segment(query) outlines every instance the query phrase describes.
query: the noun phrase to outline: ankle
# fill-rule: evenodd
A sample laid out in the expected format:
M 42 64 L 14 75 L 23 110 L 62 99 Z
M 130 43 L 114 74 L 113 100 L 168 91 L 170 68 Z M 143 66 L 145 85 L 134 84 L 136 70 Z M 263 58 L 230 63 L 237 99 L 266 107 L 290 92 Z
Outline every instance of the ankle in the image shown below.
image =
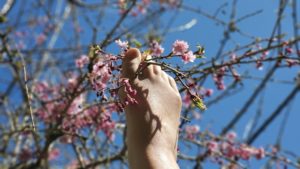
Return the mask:
M 130 167 L 133 169 L 138 169 L 142 168 L 147 169 L 179 169 L 179 167 L 176 161 L 176 153 L 174 153 L 174 151 L 163 148 L 159 148 L 152 146 L 150 146 L 143 150 L 139 150 L 135 149 L 128 152 L 129 158 Z

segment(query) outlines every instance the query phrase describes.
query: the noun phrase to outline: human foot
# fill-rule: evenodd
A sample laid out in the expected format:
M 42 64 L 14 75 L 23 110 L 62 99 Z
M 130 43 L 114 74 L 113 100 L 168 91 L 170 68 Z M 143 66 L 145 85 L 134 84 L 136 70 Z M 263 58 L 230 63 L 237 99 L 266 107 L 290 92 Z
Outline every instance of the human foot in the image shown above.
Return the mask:
M 179 168 L 176 162 L 177 148 L 178 130 L 181 107 L 181 99 L 174 79 L 161 70 L 161 67 L 156 65 L 151 64 L 144 69 L 143 69 L 142 73 L 135 78 L 135 75 L 143 59 L 138 49 L 129 49 L 124 56 L 122 67 L 122 78 L 129 78 L 132 86 L 137 92 L 135 98 L 139 104 L 130 104 L 125 107 L 127 128 L 127 141 L 129 164 L 132 169 L 151 168 L 157 168 L 161 169 L 168 168 Z M 125 101 L 126 94 L 124 90 L 120 90 L 119 95 L 121 100 Z

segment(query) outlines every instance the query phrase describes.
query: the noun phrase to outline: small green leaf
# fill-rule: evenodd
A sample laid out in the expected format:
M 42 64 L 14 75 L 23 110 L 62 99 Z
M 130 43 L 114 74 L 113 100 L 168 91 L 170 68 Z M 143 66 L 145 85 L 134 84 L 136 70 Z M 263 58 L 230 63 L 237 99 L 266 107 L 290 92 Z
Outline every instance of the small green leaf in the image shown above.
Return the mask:
M 132 39 L 132 43 L 138 48 L 142 47 L 142 45 L 138 40 L 134 39 L 133 41 Z
M 89 49 L 89 55 L 88 53 L 89 58 L 94 58 L 101 50 L 101 49 L 99 45 L 91 45 Z
M 207 108 L 203 101 L 199 96 L 195 95 L 191 95 L 191 97 L 193 101 L 193 102 L 199 109 L 203 111 L 207 109 Z
M 5 16 L 1 15 L 0 16 L 0 23 L 3 23 L 7 21 L 7 18 Z
M 203 55 L 196 55 L 196 58 L 201 58 L 202 59 L 207 58 Z
M 205 48 L 202 46 L 201 45 L 197 45 L 198 50 L 195 52 L 197 58 L 207 58 L 204 56 L 205 52 Z

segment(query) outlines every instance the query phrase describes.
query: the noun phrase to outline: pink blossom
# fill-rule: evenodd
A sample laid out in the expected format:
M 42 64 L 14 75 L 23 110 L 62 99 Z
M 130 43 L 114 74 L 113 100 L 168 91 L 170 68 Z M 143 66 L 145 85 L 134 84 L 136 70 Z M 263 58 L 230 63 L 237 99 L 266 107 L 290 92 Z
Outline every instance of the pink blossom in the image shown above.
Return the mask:
M 120 14 L 123 14 L 125 11 L 126 5 L 126 1 L 124 0 L 118 0 L 118 5 L 120 9 Z
M 151 2 L 151 0 L 142 0 L 143 4 L 145 5 L 149 5 Z
M 74 115 L 80 112 L 81 110 L 81 104 L 82 106 L 85 100 L 85 94 L 82 94 L 80 95 L 74 99 L 70 106 L 69 107 L 68 111 L 67 109 L 67 114 L 72 115 Z
M 112 141 L 115 139 L 115 136 L 113 132 L 114 132 L 115 126 L 115 122 L 111 120 L 110 115 L 105 118 L 102 118 L 101 121 L 97 127 L 97 130 L 102 130 L 107 137 Z
M 54 148 L 50 150 L 48 154 L 48 160 L 53 160 L 57 159 L 57 158 L 60 154 L 60 150 L 58 148 Z
M 140 14 L 146 14 L 147 12 L 146 6 L 143 5 L 145 4 L 141 5 L 138 5 L 137 8 L 137 12 Z
M 153 56 L 159 56 L 164 52 L 164 48 L 156 41 L 154 41 L 153 43 L 152 41 L 151 48 L 152 49 L 150 49 Z
M 177 40 L 173 43 L 173 46 L 172 50 L 175 55 L 182 55 L 188 51 L 189 46 L 187 42 L 181 40 Z
M 204 95 L 208 97 L 212 95 L 213 93 L 213 89 L 205 89 Z
M 59 141 L 64 144 L 69 144 L 73 142 L 74 142 L 75 138 L 74 136 L 66 135 L 65 135 L 61 137 L 60 136 Z
M 182 60 L 183 60 L 185 64 L 191 62 L 195 62 L 193 61 L 197 58 L 196 57 L 193 53 L 192 51 L 189 51 L 185 53 L 182 55 Z
M 93 69 L 91 74 L 90 75 L 90 79 L 92 86 L 94 90 L 99 91 L 103 90 L 107 85 L 107 84 L 111 77 L 111 69 L 109 65 L 110 64 L 105 63 L 101 60 L 97 60 L 99 61 L 97 62 L 93 65 Z
M 260 147 L 262 148 L 257 149 L 256 152 L 256 157 L 257 159 L 261 159 L 265 157 L 265 152 L 264 148 Z
M 195 134 L 196 134 L 200 131 L 200 127 L 197 125 L 187 125 L 185 128 L 186 138 L 191 140 L 195 139 Z
M 290 47 L 286 47 L 285 49 L 285 53 L 288 54 L 292 54 L 294 52 L 293 48 Z
M 160 0 L 161 5 L 162 4 L 165 3 L 171 6 L 172 7 L 174 7 L 179 4 L 179 0 Z
M 269 51 L 267 50 L 262 52 L 262 57 L 264 58 L 269 55 Z
M 80 58 L 76 59 L 75 63 L 77 68 L 83 68 L 84 66 L 85 65 L 89 63 L 89 57 L 86 55 L 81 55 Z
M 231 143 L 226 142 L 222 142 L 220 145 L 220 149 L 223 154 L 227 157 L 230 158 L 239 154 L 236 153 L 238 153 L 238 149 Z
M 234 53 L 232 53 L 230 57 L 231 57 L 231 60 L 235 62 L 237 59 L 237 55 Z
M 72 162 L 68 164 L 67 169 L 76 169 L 80 166 L 79 165 L 77 160 L 73 160 Z
M 217 87 L 218 90 L 224 90 L 225 89 L 225 85 L 223 79 L 224 78 L 217 75 L 214 75 L 214 78 L 213 78 Z
M 43 44 L 46 39 L 46 35 L 42 33 L 41 34 L 40 33 L 36 39 L 36 42 L 39 46 L 40 44 L 41 46 L 42 42 Z
M 114 41 L 116 42 L 115 43 L 123 50 L 127 49 L 129 46 L 128 45 L 128 41 L 122 41 L 119 39 Z
M 224 90 L 225 88 L 224 80 L 223 79 L 226 69 L 226 67 L 222 67 L 220 68 L 219 68 L 215 74 L 213 76 L 213 80 L 214 80 L 218 90 Z
M 259 59 L 257 60 L 256 61 L 256 68 L 259 70 L 263 70 L 263 64 L 261 60 Z
M 23 40 L 21 40 L 17 42 L 16 45 L 17 48 L 22 49 L 26 48 L 26 45 Z
M 67 80 L 67 88 L 71 90 L 74 90 L 75 87 L 77 87 L 78 79 L 75 75 L 71 75 Z
M 48 96 L 49 84 L 45 81 L 41 81 L 43 82 L 38 82 L 33 85 L 33 89 L 35 93 L 40 99 L 44 101 L 47 100 L 47 99 L 49 95 Z
M 16 37 L 21 38 L 25 37 L 26 36 L 26 32 L 24 31 L 16 31 L 15 33 Z
M 124 103 L 126 105 L 132 104 L 136 104 L 138 103 L 136 99 L 135 100 L 135 96 L 137 93 L 136 89 L 132 88 L 131 84 L 129 83 L 129 79 L 123 78 L 121 79 L 120 80 L 121 86 L 124 86 L 124 90 L 126 94 L 126 97 Z
M 215 141 L 211 141 L 207 142 L 207 148 L 209 152 L 214 153 L 212 152 L 217 152 L 218 150 L 218 143 Z
M 183 97 L 182 102 L 183 102 L 183 106 L 188 107 L 191 105 L 192 101 L 190 94 L 186 93 Z
M 289 68 L 290 67 L 291 67 L 300 63 L 299 60 L 289 59 L 287 59 L 285 60 Z
M 233 131 L 229 132 L 226 136 L 227 140 L 232 143 L 234 142 L 237 136 L 238 135 L 234 132 Z
M 193 112 L 193 115 L 194 119 L 198 120 L 201 119 L 201 114 L 198 112 Z
M 244 160 L 249 160 L 251 156 L 255 154 L 256 150 L 255 152 L 255 149 L 244 144 L 242 144 L 238 150 L 236 154 Z

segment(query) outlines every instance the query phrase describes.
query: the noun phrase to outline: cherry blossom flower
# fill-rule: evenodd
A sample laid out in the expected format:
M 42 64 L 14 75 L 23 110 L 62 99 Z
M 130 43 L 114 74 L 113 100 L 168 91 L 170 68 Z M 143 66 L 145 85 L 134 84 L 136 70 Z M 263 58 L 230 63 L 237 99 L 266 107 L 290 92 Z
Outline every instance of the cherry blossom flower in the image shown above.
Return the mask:
M 137 91 L 133 88 L 132 87 L 130 83 L 129 84 L 129 79 L 123 78 L 119 80 L 121 81 L 120 82 L 121 86 L 124 86 L 124 90 L 126 94 L 126 97 L 124 103 L 126 105 L 132 104 L 136 104 L 138 103 L 136 99 L 135 98 L 136 93 L 137 95 Z
M 43 44 L 44 43 L 46 39 L 46 35 L 42 33 L 41 34 L 40 33 L 36 39 L 36 43 L 39 45 Z
M 119 39 L 117 40 L 115 40 L 115 42 L 122 50 L 126 50 L 129 46 L 128 45 L 128 41 L 122 41 Z
M 143 4 L 145 5 L 149 5 L 151 2 L 151 0 L 142 0 Z
M 191 62 L 195 62 L 193 61 L 197 58 L 196 57 L 193 53 L 192 51 L 189 51 L 185 53 L 182 55 L 182 60 L 183 60 L 185 64 Z
M 215 141 L 211 141 L 207 142 L 207 148 L 209 152 L 213 153 L 218 151 L 218 146 L 219 146 L 217 142 Z
M 261 159 L 265 157 L 265 152 L 264 148 L 260 147 L 262 148 L 257 149 L 256 152 L 256 157 L 257 159 Z
M 293 48 L 290 47 L 286 47 L 285 49 L 285 53 L 288 54 L 292 54 L 294 52 Z
M 223 79 L 226 69 L 226 67 L 222 67 L 220 68 L 219 68 L 215 74 L 213 76 L 213 80 L 214 80 L 218 90 L 224 90 L 225 88 L 224 79 Z
M 76 59 L 75 62 L 77 68 L 83 68 L 84 66 L 85 65 L 89 63 L 89 57 L 86 55 L 81 55 L 80 58 Z
M 204 95 L 208 97 L 212 95 L 213 93 L 213 89 L 205 89 Z
M 291 67 L 300 63 L 298 60 L 290 59 L 285 59 L 286 63 L 287 63 L 288 67 Z
M 164 52 L 164 48 L 156 41 L 153 41 L 151 45 L 150 51 L 151 49 L 151 54 L 154 56 L 159 56 Z
M 200 128 L 198 125 L 188 125 L 185 127 L 186 137 L 186 138 L 191 140 L 195 139 L 195 136 L 198 132 L 199 134 Z
M 106 120 L 101 120 L 101 121 L 97 127 L 98 131 L 100 128 L 108 138 L 112 141 L 115 139 L 115 136 L 113 132 L 115 128 L 115 122 L 108 119 L 104 119 Z
M 234 132 L 233 131 L 229 132 L 226 136 L 227 140 L 232 143 L 234 142 L 237 136 L 238 135 Z
M 94 90 L 99 91 L 103 90 L 107 85 L 108 81 L 110 80 L 111 74 L 111 69 L 109 65 L 102 60 L 100 59 L 93 65 L 93 69 L 90 75 L 90 81 Z
M 187 93 L 183 96 L 182 100 L 183 104 L 183 106 L 188 107 L 191 105 L 192 101 L 190 94 Z
M 193 111 L 193 118 L 197 120 L 201 119 L 201 114 L 200 113 L 195 111 L 194 113 Z
M 249 160 L 252 154 L 254 154 L 254 149 L 250 147 L 249 147 L 246 145 L 242 144 L 238 151 L 237 151 L 236 155 L 237 155 L 243 159 L 244 160 Z
M 57 159 L 57 158 L 60 154 L 60 150 L 58 148 L 54 148 L 50 150 L 48 154 L 48 160 L 53 160 Z
M 188 50 L 189 46 L 187 42 L 180 40 L 176 40 L 173 44 L 173 46 L 172 50 L 175 55 L 181 55 L 185 54 Z
M 174 6 L 178 5 L 179 1 L 177 0 L 160 0 L 161 5 L 162 4 L 165 3 L 171 6 L 172 7 L 176 7 Z
M 231 60 L 234 62 L 236 62 L 237 58 L 237 55 L 234 53 L 233 52 L 230 56 Z
M 269 53 L 268 51 L 264 51 L 260 57 L 260 59 L 259 57 L 256 61 L 256 68 L 259 70 L 263 70 L 263 65 L 262 61 L 266 59 L 266 58 Z

